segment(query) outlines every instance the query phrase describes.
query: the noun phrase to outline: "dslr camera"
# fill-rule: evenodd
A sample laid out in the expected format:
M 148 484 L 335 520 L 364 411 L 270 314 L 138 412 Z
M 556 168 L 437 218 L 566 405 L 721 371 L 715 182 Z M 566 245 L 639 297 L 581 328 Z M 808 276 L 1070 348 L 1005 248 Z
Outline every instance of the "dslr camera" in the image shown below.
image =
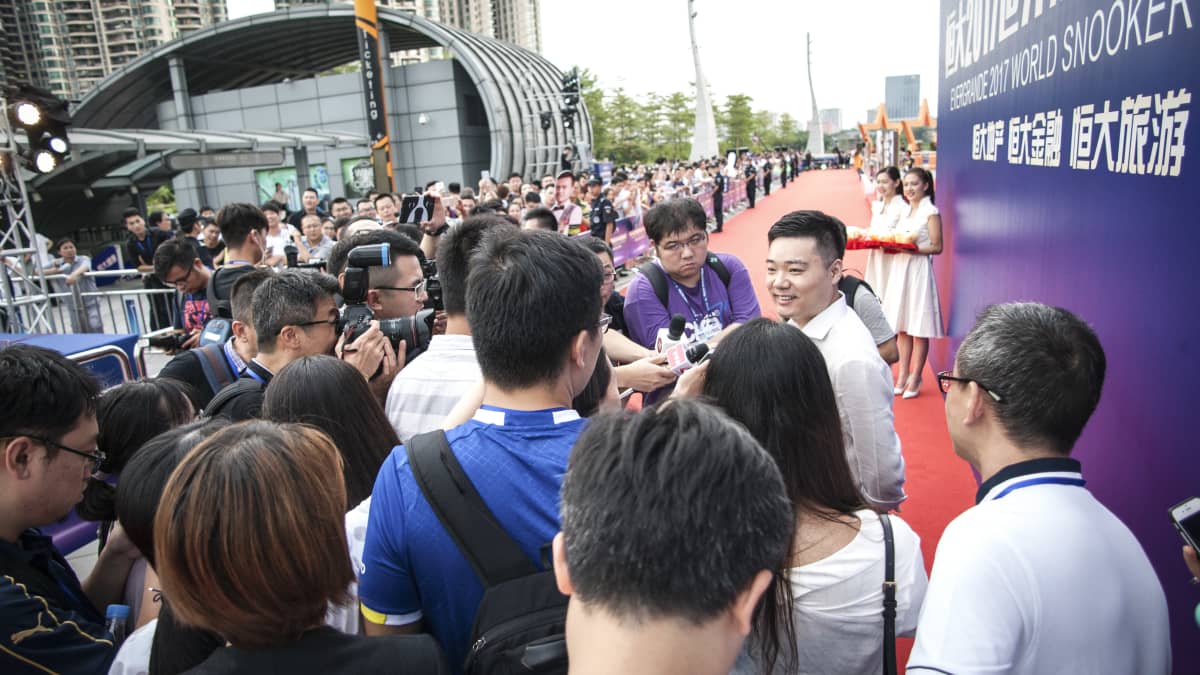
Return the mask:
M 425 308 L 437 311 L 444 311 L 443 294 L 442 287 L 436 264 L 436 260 L 424 260 L 422 263 L 422 271 L 423 275 L 426 280 L 426 288 L 427 299 L 425 303 Z
M 366 304 L 366 295 L 370 288 L 369 279 L 370 267 L 392 267 L 393 258 L 389 243 L 357 246 L 349 252 L 343 279 L 342 293 L 344 304 L 338 329 L 345 334 L 347 345 L 368 329 L 370 321 L 374 320 L 374 313 Z M 406 362 L 414 358 L 427 348 L 431 338 L 434 315 L 434 309 L 423 309 L 414 316 L 380 320 L 378 326 L 396 349 L 401 341 L 406 344 Z

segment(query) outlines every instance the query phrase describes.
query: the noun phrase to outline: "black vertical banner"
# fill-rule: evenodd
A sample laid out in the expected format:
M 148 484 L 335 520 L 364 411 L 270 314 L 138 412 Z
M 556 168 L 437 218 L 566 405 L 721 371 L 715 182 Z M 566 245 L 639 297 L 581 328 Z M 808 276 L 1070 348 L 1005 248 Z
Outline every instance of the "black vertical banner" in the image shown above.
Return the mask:
M 364 102 L 371 147 L 371 158 L 375 179 L 375 189 L 381 192 L 390 192 L 393 188 L 393 175 L 390 154 L 390 136 L 388 132 L 382 65 L 378 35 L 378 27 L 376 7 L 373 0 L 355 0 L 356 25 L 363 83 Z

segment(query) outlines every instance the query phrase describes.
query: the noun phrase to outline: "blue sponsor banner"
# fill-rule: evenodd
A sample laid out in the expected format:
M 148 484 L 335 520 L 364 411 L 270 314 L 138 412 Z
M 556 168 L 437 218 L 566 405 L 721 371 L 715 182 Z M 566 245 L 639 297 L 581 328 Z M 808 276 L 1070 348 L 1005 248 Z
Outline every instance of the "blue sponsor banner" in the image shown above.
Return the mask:
M 1101 402 L 1072 454 L 1082 461 L 1089 488 L 1131 528 L 1153 561 L 1170 603 L 1174 664 L 1200 664 L 1200 646 L 1192 614 L 1198 598 L 1180 559 L 1181 542 L 1165 516 L 1169 506 L 1200 491 L 1192 419 L 1200 362 L 1195 356 L 1198 319 L 1190 304 L 1200 285 L 1193 267 L 1200 243 L 1194 204 L 1200 183 L 1200 132 L 1190 116 L 1200 101 L 1200 0 L 941 0 L 937 198 L 945 229 L 946 252 L 937 259 L 939 290 L 948 314 L 951 339 L 933 347 L 934 368 L 951 368 L 954 349 L 983 307 L 994 302 L 1033 300 L 1068 308 L 1093 325 L 1107 353 L 1108 370 Z
M 92 267 L 93 271 L 103 271 L 121 269 L 120 262 L 120 257 L 117 245 L 109 245 L 101 249 L 92 256 Z M 117 277 L 96 277 L 95 282 L 99 287 L 110 285 L 119 279 Z

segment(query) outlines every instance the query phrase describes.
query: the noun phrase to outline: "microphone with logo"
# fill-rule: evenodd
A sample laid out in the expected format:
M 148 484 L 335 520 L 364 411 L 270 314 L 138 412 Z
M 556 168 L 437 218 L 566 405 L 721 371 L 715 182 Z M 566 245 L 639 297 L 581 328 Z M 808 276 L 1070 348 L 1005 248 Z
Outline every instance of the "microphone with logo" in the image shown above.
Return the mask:
M 686 318 L 681 314 L 675 314 L 671 319 L 669 327 L 660 329 L 656 343 L 656 351 L 663 354 L 673 347 L 679 345 L 686 345 L 688 341 L 684 334 L 686 323 Z
M 683 344 L 679 344 L 672 347 L 666 352 L 667 360 L 666 366 L 677 376 L 701 363 L 709 356 L 710 350 L 709 346 L 703 342 L 690 347 Z

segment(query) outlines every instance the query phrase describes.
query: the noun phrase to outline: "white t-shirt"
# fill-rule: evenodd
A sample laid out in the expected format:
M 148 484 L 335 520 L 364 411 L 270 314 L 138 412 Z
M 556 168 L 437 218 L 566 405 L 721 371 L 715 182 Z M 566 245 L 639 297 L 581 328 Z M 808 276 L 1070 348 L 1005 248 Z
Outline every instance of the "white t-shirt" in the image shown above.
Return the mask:
M 883 644 L 883 591 L 885 549 L 879 516 L 871 510 L 861 510 L 855 513 L 862 523 L 857 536 L 841 550 L 822 560 L 791 569 L 789 574 L 793 596 L 793 613 L 799 660 L 797 672 L 806 674 L 873 675 L 881 671 Z M 928 582 L 918 536 L 904 520 L 894 515 L 890 517 L 894 537 L 897 614 L 895 622 L 897 635 L 910 637 L 917 627 L 917 619 Z M 759 673 L 751 656 L 740 655 L 733 673 Z
M 939 540 L 932 573 L 907 671 L 913 673 L 991 674 L 995 673 L 1114 674 L 1162 675 L 1171 672 L 1169 624 L 1164 591 L 1142 548 L 1128 528 L 1083 486 L 1077 463 L 1067 458 L 1052 458 L 1012 465 L 986 483 L 984 499 L 951 522 Z
M 156 617 L 130 634 L 122 644 L 109 670 L 109 675 L 147 675 L 149 671 L 149 662 L 158 619 Z
M 330 605 L 326 615 L 325 624 L 347 634 L 355 634 L 359 632 L 360 615 L 358 595 L 358 581 L 363 571 L 363 554 L 371 501 L 370 496 L 345 515 L 345 524 L 350 560 L 356 578 L 348 590 L 348 602 L 344 605 Z

